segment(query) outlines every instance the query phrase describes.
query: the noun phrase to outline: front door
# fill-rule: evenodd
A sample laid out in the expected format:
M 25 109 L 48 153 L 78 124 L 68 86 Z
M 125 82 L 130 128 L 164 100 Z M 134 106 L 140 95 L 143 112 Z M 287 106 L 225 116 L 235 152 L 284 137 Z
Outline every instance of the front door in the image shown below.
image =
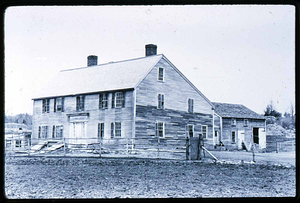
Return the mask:
M 245 134 L 244 130 L 238 130 L 238 149 L 242 149 L 242 144 L 245 140 Z
M 73 122 L 75 123 L 70 123 L 70 136 L 69 143 L 74 144 L 85 144 L 87 143 L 85 130 L 86 130 L 86 127 L 84 122 Z

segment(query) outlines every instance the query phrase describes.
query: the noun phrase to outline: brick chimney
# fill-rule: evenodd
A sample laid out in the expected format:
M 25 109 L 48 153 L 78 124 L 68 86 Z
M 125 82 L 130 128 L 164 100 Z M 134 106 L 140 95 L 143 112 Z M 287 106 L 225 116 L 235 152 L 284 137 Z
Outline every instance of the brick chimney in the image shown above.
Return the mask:
M 98 57 L 94 55 L 89 55 L 87 58 L 87 66 L 99 65 L 98 64 Z
M 149 44 L 145 45 L 145 48 L 146 56 L 156 55 L 157 53 L 157 45 L 152 44 Z

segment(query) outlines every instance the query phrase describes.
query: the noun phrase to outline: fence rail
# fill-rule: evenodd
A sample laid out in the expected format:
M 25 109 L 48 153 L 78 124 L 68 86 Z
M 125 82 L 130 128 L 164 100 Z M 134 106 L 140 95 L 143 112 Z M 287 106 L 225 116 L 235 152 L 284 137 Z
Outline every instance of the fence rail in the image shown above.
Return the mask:
M 163 138 L 159 137 L 153 137 L 149 138 L 145 137 L 139 138 L 114 138 L 110 139 L 104 138 L 72 138 L 50 139 L 5 139 L 5 154 L 22 153 L 32 155 L 60 155 L 64 156 L 73 155 L 92 154 L 101 157 L 136 157 L 159 158 L 184 159 L 190 159 L 187 154 L 191 153 L 190 144 L 190 138 L 171 138 L 167 137 Z

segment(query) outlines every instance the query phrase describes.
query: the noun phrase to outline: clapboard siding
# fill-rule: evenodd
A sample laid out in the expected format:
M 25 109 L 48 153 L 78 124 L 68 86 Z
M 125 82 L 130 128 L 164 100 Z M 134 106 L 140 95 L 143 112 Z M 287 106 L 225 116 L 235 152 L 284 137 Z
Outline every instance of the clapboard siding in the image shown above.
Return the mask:
M 157 98 L 157 94 L 161 93 L 164 94 L 165 106 L 166 109 L 173 109 L 181 111 L 188 111 L 188 99 L 194 99 L 194 112 L 208 114 L 212 114 L 212 108 L 210 104 L 189 84 L 183 78 L 174 68 L 170 66 L 168 62 L 164 59 L 161 59 L 143 80 L 136 88 L 136 101 L 137 105 L 148 106 L 146 105 L 157 106 L 158 102 Z M 158 81 L 158 71 L 159 67 L 164 68 L 165 72 L 164 78 L 164 82 Z
M 125 108 L 111 108 L 112 97 L 112 93 L 108 94 L 108 109 L 99 109 L 99 94 L 85 95 L 85 109 L 82 113 L 87 113 L 89 114 L 87 122 L 87 138 L 93 138 L 97 137 L 98 129 L 98 123 L 104 123 L 105 127 L 105 138 L 109 138 L 111 134 L 111 122 L 121 122 L 121 131 L 122 137 L 131 137 L 132 133 L 133 111 L 133 91 L 126 91 L 125 96 Z M 76 109 L 76 96 L 69 96 L 64 98 L 64 112 L 54 112 L 54 98 L 50 99 L 50 113 L 42 113 L 42 100 L 34 100 L 33 109 L 33 127 L 32 138 L 37 140 L 38 136 L 38 127 L 41 125 L 45 125 L 49 126 L 48 133 L 52 137 L 52 129 L 53 125 L 64 125 L 64 137 L 68 137 L 69 131 L 69 115 L 80 113 Z
M 136 137 L 148 137 L 155 136 L 155 124 L 157 121 L 165 123 L 165 137 L 186 137 L 186 125 L 190 124 L 194 125 L 194 132 L 197 136 L 202 130 L 201 125 L 208 125 L 208 133 L 212 135 L 212 115 L 210 114 L 195 113 L 191 114 L 184 111 L 180 111 L 169 109 L 159 109 L 155 106 L 149 106 L 151 105 L 146 106 L 136 105 Z
M 155 123 L 158 121 L 165 122 L 165 135 L 174 137 L 181 136 L 186 136 L 186 131 L 185 126 L 188 124 L 193 124 L 195 129 L 195 134 L 199 134 L 201 131 L 201 125 L 207 125 L 209 130 L 208 133 L 208 137 L 212 138 L 212 123 L 213 125 L 212 117 L 213 111 L 211 106 L 208 101 L 197 92 L 165 59 L 161 59 L 136 88 L 136 123 L 135 131 L 136 137 L 141 136 L 155 136 Z M 157 109 L 158 103 L 158 94 L 164 94 L 164 109 Z M 194 113 L 188 113 L 188 99 L 194 99 Z M 164 68 L 164 81 L 158 81 L 158 71 L 160 67 Z

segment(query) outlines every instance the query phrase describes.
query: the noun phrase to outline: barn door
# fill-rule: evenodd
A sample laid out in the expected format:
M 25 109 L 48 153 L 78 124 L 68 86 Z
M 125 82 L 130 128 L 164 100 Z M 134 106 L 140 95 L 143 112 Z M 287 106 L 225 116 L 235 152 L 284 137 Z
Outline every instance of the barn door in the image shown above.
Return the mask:
M 266 133 L 265 128 L 259 128 L 259 149 L 263 149 L 266 148 Z
M 239 130 L 238 133 L 238 149 L 242 149 L 242 143 L 244 142 L 245 138 L 245 134 L 244 130 Z

